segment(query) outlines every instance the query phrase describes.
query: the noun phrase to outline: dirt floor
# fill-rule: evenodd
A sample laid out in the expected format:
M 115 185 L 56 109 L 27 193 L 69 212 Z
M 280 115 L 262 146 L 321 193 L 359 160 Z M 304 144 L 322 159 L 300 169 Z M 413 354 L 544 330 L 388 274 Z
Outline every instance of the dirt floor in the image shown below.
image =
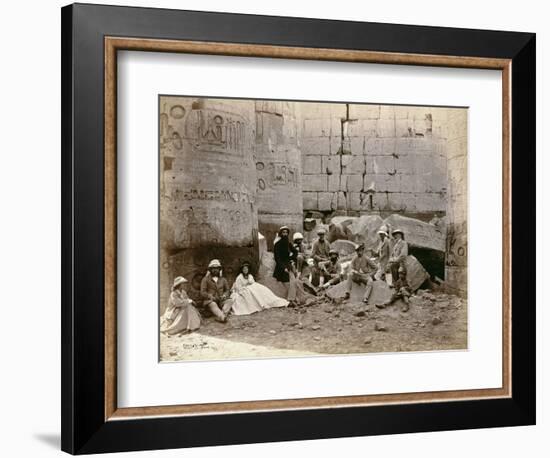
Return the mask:
M 467 348 L 467 304 L 465 299 L 444 293 L 419 290 L 410 300 L 409 312 L 400 312 L 400 301 L 382 310 L 355 300 L 330 299 L 326 296 L 310 299 L 307 306 L 272 309 L 246 316 L 230 316 L 226 324 L 218 323 L 212 318 L 204 319 L 201 328 L 193 333 L 174 336 L 161 335 L 160 347 L 161 361 L 244 359 L 265 357 L 384 352 L 448 350 Z

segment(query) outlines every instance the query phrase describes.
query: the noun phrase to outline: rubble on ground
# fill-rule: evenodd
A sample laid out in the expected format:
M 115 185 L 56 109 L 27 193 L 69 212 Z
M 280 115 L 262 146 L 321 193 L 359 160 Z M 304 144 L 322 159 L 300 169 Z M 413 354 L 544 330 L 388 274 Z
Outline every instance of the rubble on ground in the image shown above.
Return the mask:
M 373 287 L 369 299 L 368 304 L 371 305 L 386 303 L 391 298 L 393 291 L 385 281 L 377 280 L 373 282 Z M 347 283 L 345 281 L 329 288 L 325 294 L 332 299 L 340 299 L 345 296 L 347 289 Z M 354 283 L 350 295 L 350 302 L 361 302 L 363 299 L 365 291 L 365 287 L 361 285 Z

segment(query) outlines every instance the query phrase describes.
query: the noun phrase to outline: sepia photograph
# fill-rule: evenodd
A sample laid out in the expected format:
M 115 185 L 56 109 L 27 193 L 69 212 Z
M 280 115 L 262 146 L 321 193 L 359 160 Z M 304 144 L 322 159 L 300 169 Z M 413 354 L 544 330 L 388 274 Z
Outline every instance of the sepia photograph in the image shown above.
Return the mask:
M 468 350 L 468 156 L 467 107 L 414 106 L 341 102 L 236 99 L 175 95 L 159 95 L 159 361 L 165 362 L 457 350 Z

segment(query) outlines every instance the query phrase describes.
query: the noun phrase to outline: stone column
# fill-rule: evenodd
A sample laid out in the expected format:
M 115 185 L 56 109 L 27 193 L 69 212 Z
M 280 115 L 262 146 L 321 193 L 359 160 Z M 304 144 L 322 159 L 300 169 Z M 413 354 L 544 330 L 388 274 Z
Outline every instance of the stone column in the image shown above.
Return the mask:
M 191 294 L 197 298 L 201 279 L 211 258 L 219 258 L 224 267 L 224 275 L 232 282 L 241 263 L 246 260 L 256 266 L 258 261 L 258 230 L 256 200 L 256 184 L 254 178 L 253 148 L 254 102 L 249 101 L 210 99 L 196 99 L 181 97 L 160 97 L 160 175 L 161 287 L 161 312 L 165 304 L 173 277 L 183 275 L 192 283 Z
M 468 240 L 467 236 L 468 200 L 467 153 L 467 109 L 450 109 L 448 113 L 447 128 L 447 177 L 448 181 L 447 236 L 446 282 L 450 289 L 465 296 L 467 292 Z
M 255 101 L 255 107 L 256 133 L 254 158 L 256 171 L 257 187 L 257 201 L 259 225 L 259 231 L 266 237 L 268 249 L 272 249 L 275 236 L 279 227 L 283 225 L 289 226 L 291 232 L 302 231 L 303 220 L 301 154 L 297 141 L 296 103 L 291 102 L 269 101 Z

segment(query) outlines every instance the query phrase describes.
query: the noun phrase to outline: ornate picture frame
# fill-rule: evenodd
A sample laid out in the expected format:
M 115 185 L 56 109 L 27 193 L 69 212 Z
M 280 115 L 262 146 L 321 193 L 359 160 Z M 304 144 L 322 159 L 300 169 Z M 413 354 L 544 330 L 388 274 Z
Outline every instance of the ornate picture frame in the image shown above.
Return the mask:
M 535 187 L 535 34 L 401 25 L 75 4 L 62 8 L 62 450 L 76 454 L 338 437 L 535 424 L 535 415 Z M 446 67 L 494 69 L 502 72 L 502 225 L 503 235 L 502 258 L 502 384 L 501 388 L 335 397 L 119 408 L 117 402 L 117 55 L 122 50 L 213 55 Z

